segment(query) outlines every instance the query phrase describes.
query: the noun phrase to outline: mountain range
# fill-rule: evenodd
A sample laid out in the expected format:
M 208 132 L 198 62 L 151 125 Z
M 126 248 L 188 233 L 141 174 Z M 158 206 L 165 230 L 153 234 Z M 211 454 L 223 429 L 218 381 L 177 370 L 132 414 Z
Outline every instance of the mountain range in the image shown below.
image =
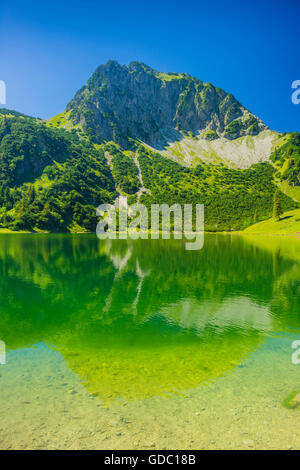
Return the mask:
M 221 89 L 184 73 L 165 73 L 159 72 L 142 63 L 132 62 L 128 66 L 109 61 L 97 68 L 86 84 L 78 91 L 62 113 L 46 121 L 30 117 L 10 110 L 0 109 L 0 223 L 2 227 L 14 230 L 53 231 L 94 231 L 97 221 L 94 209 L 103 202 L 114 203 L 121 194 L 127 196 L 129 204 L 139 201 L 147 205 L 154 203 L 205 203 L 206 231 L 241 230 L 272 215 L 274 194 L 277 193 L 283 210 L 298 209 L 300 198 L 300 135 L 296 133 L 281 134 L 271 130 L 232 96 Z

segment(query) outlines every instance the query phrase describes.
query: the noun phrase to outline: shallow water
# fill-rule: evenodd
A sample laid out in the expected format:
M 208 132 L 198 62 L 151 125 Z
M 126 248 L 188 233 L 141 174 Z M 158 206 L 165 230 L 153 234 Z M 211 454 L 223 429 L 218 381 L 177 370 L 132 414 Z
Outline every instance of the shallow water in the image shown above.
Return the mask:
M 248 237 L 224 235 L 206 235 L 203 250 L 186 252 L 183 241 L 174 240 L 100 241 L 93 235 L 0 235 L 0 339 L 6 343 L 6 365 L 0 365 L 0 445 L 1 449 L 74 448 L 122 449 L 269 448 L 300 448 L 300 408 L 284 406 L 286 398 L 300 390 L 300 366 L 292 363 L 292 342 L 300 338 L 300 240 L 292 237 Z

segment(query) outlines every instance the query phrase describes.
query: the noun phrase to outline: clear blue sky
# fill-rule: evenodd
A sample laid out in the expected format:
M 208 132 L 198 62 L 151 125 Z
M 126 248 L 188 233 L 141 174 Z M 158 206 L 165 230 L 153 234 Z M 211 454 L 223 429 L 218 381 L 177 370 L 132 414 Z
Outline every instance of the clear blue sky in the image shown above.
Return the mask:
M 291 103 L 291 82 L 300 78 L 300 55 L 299 50 L 300 0 L 229 0 L 225 1 L 161 0 L 131 0 L 79 1 L 75 0 L 27 1 L 2 2 L 0 9 L 0 42 L 1 46 L 0 79 L 7 83 L 7 108 L 14 109 L 31 115 L 48 118 L 62 111 L 77 90 L 85 83 L 96 67 L 110 59 L 118 60 L 122 64 L 135 60 L 144 62 L 154 68 L 163 71 L 185 72 L 218 86 L 233 94 L 237 99 L 273 129 L 281 131 L 300 131 L 300 107 Z

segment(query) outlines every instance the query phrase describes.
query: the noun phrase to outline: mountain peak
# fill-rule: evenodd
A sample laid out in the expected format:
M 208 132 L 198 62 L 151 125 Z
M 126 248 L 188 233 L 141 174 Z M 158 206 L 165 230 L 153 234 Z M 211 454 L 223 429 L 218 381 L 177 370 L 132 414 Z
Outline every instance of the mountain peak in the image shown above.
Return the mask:
M 116 61 L 110 60 L 105 64 L 99 66 L 88 81 L 86 86 L 82 87 L 68 105 L 67 109 L 71 123 L 81 127 L 97 143 L 112 140 L 126 147 L 130 138 L 140 140 L 152 146 L 161 146 L 166 134 L 173 135 L 180 133 L 204 133 L 215 138 L 222 136 L 231 140 L 246 135 L 255 135 L 266 129 L 265 124 L 245 108 L 231 95 L 209 83 L 204 83 L 200 80 L 185 73 L 166 73 L 157 71 L 142 62 L 133 61 L 128 65 L 121 65 Z
M 134 61 L 133 61 L 129 63 L 128 68 L 130 71 L 135 70 L 140 70 L 156 72 L 151 67 L 146 64 L 142 62 Z

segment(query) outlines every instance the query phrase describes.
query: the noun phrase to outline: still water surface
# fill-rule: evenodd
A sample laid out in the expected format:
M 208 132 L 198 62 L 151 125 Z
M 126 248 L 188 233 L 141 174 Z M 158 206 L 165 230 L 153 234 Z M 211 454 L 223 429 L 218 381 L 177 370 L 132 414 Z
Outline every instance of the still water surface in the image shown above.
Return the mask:
M 300 365 L 292 364 L 292 342 L 300 337 L 300 240 L 292 237 L 248 237 L 224 235 L 206 235 L 202 251 L 185 251 L 183 242 L 176 240 L 99 241 L 94 235 L 0 235 L 0 339 L 6 343 L 6 365 L 0 365 L 0 445 L 2 449 L 15 448 L 37 449 L 70 448 L 126 449 L 263 448 L 300 448 L 300 410 L 294 397 L 300 390 Z

